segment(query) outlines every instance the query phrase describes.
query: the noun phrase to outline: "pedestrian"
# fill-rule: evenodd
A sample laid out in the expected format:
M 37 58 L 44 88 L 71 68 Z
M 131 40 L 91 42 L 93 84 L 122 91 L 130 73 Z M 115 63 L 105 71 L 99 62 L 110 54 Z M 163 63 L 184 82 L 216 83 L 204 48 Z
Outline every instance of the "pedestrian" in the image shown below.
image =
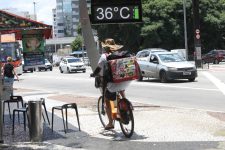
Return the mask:
M 11 57 L 7 57 L 7 62 L 3 67 L 3 72 L 4 84 L 6 84 L 10 86 L 11 86 L 12 90 L 12 96 L 13 94 L 13 89 L 14 77 L 16 76 L 18 82 L 19 80 L 18 75 L 16 73 L 14 65 L 12 63 L 12 59 Z

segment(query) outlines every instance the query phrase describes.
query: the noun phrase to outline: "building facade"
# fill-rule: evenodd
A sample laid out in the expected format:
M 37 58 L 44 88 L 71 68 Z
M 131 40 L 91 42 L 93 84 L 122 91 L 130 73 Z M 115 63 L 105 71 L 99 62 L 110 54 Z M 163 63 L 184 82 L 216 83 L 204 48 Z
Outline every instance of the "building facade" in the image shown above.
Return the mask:
M 53 28 L 54 36 L 55 38 L 70 37 L 76 37 L 77 35 L 77 29 L 79 22 L 79 0 L 56 0 L 56 9 L 53 9 Z M 90 0 L 87 0 L 88 6 L 89 9 L 90 7 Z

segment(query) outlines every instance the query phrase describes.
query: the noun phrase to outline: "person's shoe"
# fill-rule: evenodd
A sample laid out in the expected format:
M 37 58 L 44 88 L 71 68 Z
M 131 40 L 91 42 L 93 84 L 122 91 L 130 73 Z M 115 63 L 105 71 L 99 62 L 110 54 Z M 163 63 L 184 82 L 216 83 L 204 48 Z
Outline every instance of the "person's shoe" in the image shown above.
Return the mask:
M 114 129 L 114 126 L 112 125 L 106 125 L 105 127 L 105 131 L 106 130 Z

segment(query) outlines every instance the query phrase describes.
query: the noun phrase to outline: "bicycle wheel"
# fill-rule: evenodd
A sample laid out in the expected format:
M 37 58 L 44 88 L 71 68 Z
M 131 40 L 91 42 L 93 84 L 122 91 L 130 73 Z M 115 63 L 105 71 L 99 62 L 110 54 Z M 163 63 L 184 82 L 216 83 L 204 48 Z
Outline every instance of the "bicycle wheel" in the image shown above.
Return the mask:
M 98 100 L 98 106 L 97 104 L 98 108 L 98 114 L 101 122 L 103 126 L 104 127 L 105 127 L 108 120 L 107 113 L 106 112 L 105 105 L 103 99 L 103 98 L 101 95 Z
M 124 118 L 121 118 L 120 123 L 119 121 L 121 129 L 123 133 L 125 136 L 125 137 L 129 138 L 133 135 L 134 129 L 134 119 L 133 115 L 132 106 L 129 106 L 126 112 L 126 116 L 127 115 L 129 122 L 128 120 L 125 124 L 124 121 L 121 120 Z

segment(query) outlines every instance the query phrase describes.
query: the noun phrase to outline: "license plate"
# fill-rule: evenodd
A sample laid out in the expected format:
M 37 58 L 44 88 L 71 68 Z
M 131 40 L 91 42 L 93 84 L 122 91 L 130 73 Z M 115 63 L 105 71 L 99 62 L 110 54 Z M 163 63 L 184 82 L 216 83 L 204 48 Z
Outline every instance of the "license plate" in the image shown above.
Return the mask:
M 191 72 L 189 72 L 185 71 L 184 73 L 183 71 L 183 75 L 191 75 Z

